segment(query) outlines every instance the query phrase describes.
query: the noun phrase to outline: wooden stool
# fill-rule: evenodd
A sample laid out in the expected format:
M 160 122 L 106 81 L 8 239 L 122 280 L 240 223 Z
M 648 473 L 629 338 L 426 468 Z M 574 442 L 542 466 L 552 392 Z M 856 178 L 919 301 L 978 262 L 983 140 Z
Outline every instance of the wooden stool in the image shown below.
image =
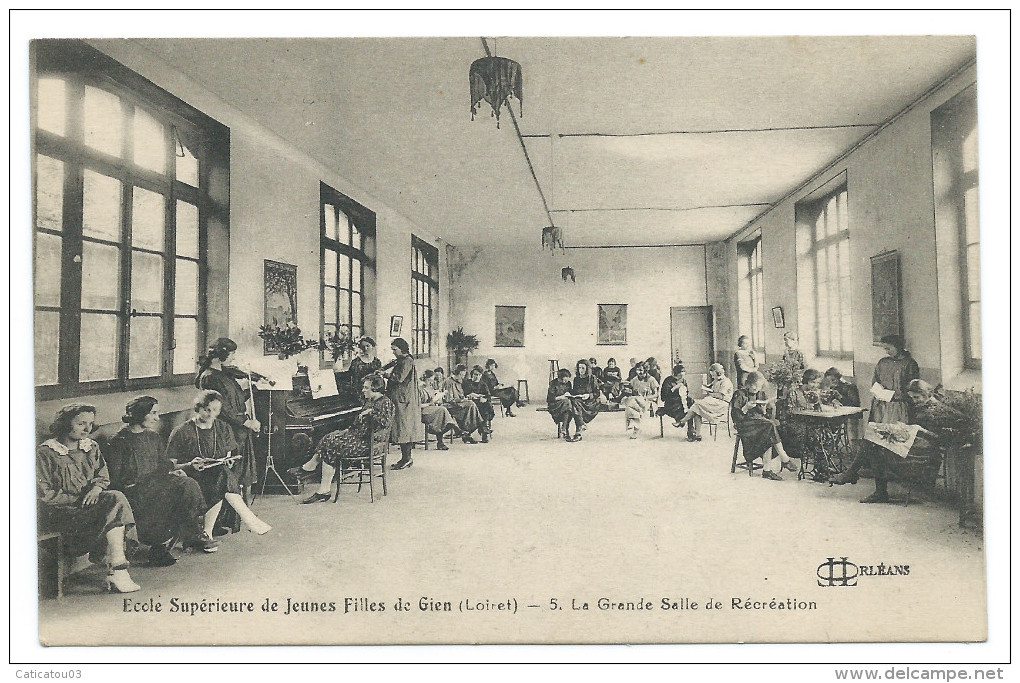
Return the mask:
M 518 379 L 517 382 L 518 399 L 523 403 L 530 403 L 530 396 L 528 390 L 528 381 L 525 379 Z
M 549 382 L 551 383 L 557 378 L 559 369 L 559 364 L 557 359 L 549 359 L 550 369 Z

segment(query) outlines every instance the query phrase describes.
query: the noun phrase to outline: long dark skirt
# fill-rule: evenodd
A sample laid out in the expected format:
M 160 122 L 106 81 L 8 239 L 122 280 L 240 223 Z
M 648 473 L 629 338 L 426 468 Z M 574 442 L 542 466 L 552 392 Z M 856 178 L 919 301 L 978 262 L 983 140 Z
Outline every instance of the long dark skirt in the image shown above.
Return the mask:
M 548 410 L 552 420 L 558 424 L 573 420 L 578 413 L 578 409 L 575 403 L 568 397 L 564 396 L 560 396 L 548 403 Z
M 202 533 L 200 518 L 208 508 L 199 482 L 190 477 L 165 474 L 151 477 L 127 489 L 125 493 L 134 513 L 139 538 L 144 543 L 150 545 L 162 544 L 178 532 L 187 541 Z
M 495 411 L 493 405 L 490 400 L 484 401 L 479 400 L 475 402 L 480 416 L 484 421 L 489 422 L 495 417 Z
M 592 396 L 592 398 L 586 400 L 578 398 L 571 399 L 575 406 L 576 413 L 581 417 L 583 424 L 587 424 L 594 420 L 599 413 L 600 405 L 598 396 Z
M 224 465 L 219 465 L 198 472 L 192 468 L 187 469 L 188 476 L 198 482 L 205 502 L 204 510 L 207 511 L 223 499 L 227 493 L 242 495 L 242 489 L 237 475 L 228 467 Z
M 422 421 L 425 426 L 427 431 L 433 434 L 443 434 L 452 427 L 459 427 L 457 421 L 446 406 L 436 406 L 424 405 L 421 407 L 422 417 Z
M 484 421 L 481 416 L 475 403 L 469 399 L 465 399 L 457 403 L 446 403 L 445 406 L 457 422 L 460 428 L 465 434 L 469 434 L 477 430 L 484 429 Z
M 693 400 L 688 398 L 686 403 L 678 401 L 667 403 L 657 408 L 656 415 L 661 416 L 667 416 L 671 418 L 675 421 L 682 419 L 692 404 L 693 406 Z
M 124 527 L 125 551 L 129 552 L 139 545 L 134 515 L 127 497 L 118 490 L 101 491 L 95 504 L 83 508 L 76 505 L 40 505 L 40 522 L 42 527 L 59 530 L 63 544 L 70 554 L 76 556 L 88 553 L 90 561 L 97 564 L 105 560 L 107 549 L 107 532 L 118 527 Z
M 492 393 L 500 402 L 505 410 L 509 410 L 519 402 L 519 395 L 517 389 L 512 387 L 502 387 L 504 388 L 495 389 Z
M 781 442 L 776 423 L 768 418 L 751 416 L 734 425 L 741 441 L 745 461 L 749 463 L 762 455 L 776 444 Z

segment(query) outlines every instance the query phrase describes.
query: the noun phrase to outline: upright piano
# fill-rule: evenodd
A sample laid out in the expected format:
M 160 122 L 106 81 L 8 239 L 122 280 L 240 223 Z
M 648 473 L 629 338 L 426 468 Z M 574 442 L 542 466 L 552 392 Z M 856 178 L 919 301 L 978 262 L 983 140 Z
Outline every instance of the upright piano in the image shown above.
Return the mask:
M 271 451 L 276 470 L 293 491 L 298 482 L 288 474 L 286 470 L 305 462 L 323 436 L 332 431 L 349 427 L 360 411 L 362 399 L 359 391 L 350 386 L 345 373 L 337 373 L 338 396 L 312 398 L 308 374 L 298 374 L 293 377 L 292 391 L 255 390 L 254 396 L 256 417 L 262 425 L 262 432 L 254 439 L 258 479 L 256 490 L 261 492 L 266 470 L 267 452 Z M 265 483 L 266 493 L 286 493 L 277 478 L 270 474 Z M 308 439 L 293 439 L 303 433 Z

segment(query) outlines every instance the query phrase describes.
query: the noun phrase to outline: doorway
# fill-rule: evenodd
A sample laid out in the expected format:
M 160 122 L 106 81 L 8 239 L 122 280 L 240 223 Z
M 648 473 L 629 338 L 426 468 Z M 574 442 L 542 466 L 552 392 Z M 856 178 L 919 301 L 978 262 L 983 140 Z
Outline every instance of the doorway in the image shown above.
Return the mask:
M 688 374 L 707 374 L 709 365 L 715 362 L 713 314 L 712 306 L 670 307 L 671 329 L 671 355 L 672 365 L 681 359 Z

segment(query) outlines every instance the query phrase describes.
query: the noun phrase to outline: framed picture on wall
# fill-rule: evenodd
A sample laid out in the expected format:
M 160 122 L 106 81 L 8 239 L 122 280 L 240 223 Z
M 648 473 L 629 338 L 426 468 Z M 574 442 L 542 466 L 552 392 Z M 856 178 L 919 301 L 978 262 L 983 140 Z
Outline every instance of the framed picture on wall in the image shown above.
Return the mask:
M 266 259 L 264 263 L 264 324 L 268 327 L 283 327 L 292 323 L 297 324 L 297 266 Z M 268 355 L 279 353 L 279 349 L 269 340 L 264 341 L 264 353 Z
M 898 251 L 889 251 L 871 257 L 872 323 L 874 344 L 879 344 L 882 338 L 888 335 L 903 335 L 900 263 Z
M 772 308 L 772 312 L 774 323 L 775 328 L 780 329 L 785 327 L 785 320 L 783 311 L 782 307 L 777 306 Z
M 496 305 L 495 310 L 495 326 L 494 347 L 524 347 L 525 315 L 525 306 L 506 306 Z
M 395 315 L 391 316 L 390 331 L 390 337 L 400 337 L 402 330 L 402 324 L 403 316 Z
M 627 345 L 627 304 L 598 304 L 597 339 L 597 345 Z

